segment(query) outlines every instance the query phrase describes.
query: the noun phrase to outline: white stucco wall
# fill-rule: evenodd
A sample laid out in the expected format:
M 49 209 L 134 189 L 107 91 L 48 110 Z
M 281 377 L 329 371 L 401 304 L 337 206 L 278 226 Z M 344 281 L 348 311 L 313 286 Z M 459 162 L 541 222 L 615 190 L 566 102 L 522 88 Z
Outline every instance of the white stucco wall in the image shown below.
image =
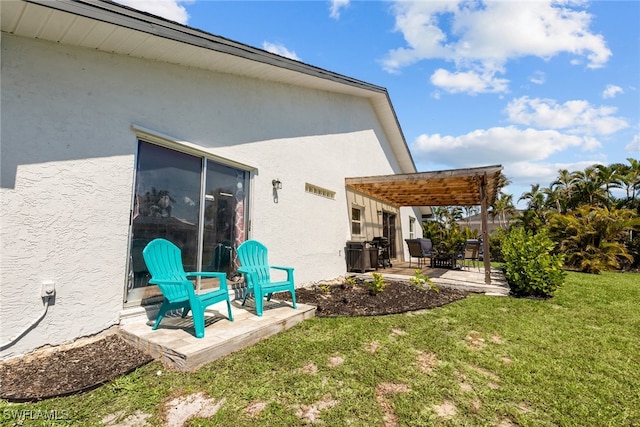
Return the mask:
M 119 321 L 124 291 L 136 137 L 131 128 L 133 123 L 193 143 L 214 154 L 257 167 L 252 186 L 250 237 L 263 241 L 270 249 L 271 263 L 295 266 L 298 285 L 345 274 L 344 246 L 351 233 L 344 177 L 400 172 L 370 104 L 364 99 L 109 54 L 2 34 L 2 90 L 0 218 L 1 257 L 0 320 L 0 345 L 38 317 L 43 306 L 40 294 L 42 280 L 55 280 L 57 295 L 45 318 L 19 341 L 0 353 L 2 359 L 48 344 L 55 345 L 98 332 Z M 305 181 L 336 192 L 335 201 L 305 193 Z M 273 199 L 271 179 L 283 181 L 277 204 Z M 406 223 L 408 211 L 401 218 Z

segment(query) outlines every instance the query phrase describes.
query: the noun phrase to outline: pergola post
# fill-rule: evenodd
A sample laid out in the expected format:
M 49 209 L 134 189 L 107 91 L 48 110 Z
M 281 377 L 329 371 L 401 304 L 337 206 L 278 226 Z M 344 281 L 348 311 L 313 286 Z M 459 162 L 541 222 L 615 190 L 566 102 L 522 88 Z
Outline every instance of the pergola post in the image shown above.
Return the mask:
M 488 208 L 486 186 L 486 175 L 481 177 L 479 184 L 479 188 L 481 203 L 482 241 L 483 239 L 483 258 L 485 273 L 485 283 L 490 286 L 491 282 L 491 276 L 490 253 L 489 243 L 488 222 Z

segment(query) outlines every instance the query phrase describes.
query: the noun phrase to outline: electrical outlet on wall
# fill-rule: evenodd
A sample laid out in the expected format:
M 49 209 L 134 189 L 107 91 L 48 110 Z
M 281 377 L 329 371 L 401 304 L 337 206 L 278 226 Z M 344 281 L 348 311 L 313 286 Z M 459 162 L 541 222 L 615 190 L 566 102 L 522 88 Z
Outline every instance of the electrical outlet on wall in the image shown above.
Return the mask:
M 41 295 L 42 298 L 51 298 L 55 296 L 55 282 L 50 280 L 47 280 L 42 282 L 42 286 Z

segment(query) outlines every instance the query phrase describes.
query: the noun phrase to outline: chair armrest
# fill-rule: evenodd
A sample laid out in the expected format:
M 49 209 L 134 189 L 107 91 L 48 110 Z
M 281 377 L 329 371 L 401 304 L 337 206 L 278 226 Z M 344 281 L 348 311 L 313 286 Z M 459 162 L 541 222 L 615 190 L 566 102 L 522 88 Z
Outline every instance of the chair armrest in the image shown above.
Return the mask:
M 270 266 L 270 268 L 287 272 L 287 281 L 293 282 L 293 274 L 294 268 L 292 267 L 274 266 Z
M 216 277 L 222 279 L 224 278 L 226 281 L 226 273 L 222 272 L 188 272 L 185 274 L 189 277 L 190 276 L 211 277 Z
M 248 287 L 254 286 L 254 284 L 258 284 L 258 280 L 256 272 L 252 268 L 242 267 L 241 267 L 237 269 L 238 274 L 239 273 L 244 274 L 246 278 L 246 282 Z
M 187 272 L 186 275 L 188 277 L 192 276 L 193 277 L 218 278 L 220 281 L 220 289 L 227 289 L 226 273 L 220 272 Z
M 153 279 L 153 278 L 149 280 L 150 285 L 151 284 L 175 284 L 175 285 L 187 283 L 192 283 L 188 280 L 173 280 L 157 279 Z

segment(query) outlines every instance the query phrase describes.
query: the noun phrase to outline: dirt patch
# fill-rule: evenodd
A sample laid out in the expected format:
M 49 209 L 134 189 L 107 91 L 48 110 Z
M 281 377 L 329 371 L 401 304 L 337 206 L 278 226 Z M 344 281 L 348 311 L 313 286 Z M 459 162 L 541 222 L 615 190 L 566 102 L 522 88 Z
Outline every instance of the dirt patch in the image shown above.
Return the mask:
M 165 416 L 165 426 L 170 427 L 182 427 L 190 418 L 208 418 L 214 416 L 225 402 L 224 398 L 218 400 L 209 398 L 205 394 L 201 392 L 183 396 L 179 396 L 168 401 L 164 404 Z
M 454 402 L 448 400 L 443 402 L 439 405 L 433 405 L 434 410 L 439 417 L 445 419 L 452 419 L 457 413 L 457 408 Z
M 376 353 L 377 350 L 381 347 L 379 343 L 376 341 L 374 341 L 367 344 L 366 343 L 365 350 L 368 352 L 372 354 Z
M 435 354 L 431 353 L 420 352 L 417 356 L 417 360 L 418 366 L 421 371 L 425 373 L 429 373 L 433 371 L 437 366 L 439 362 Z
M 125 411 L 119 411 L 119 412 L 105 416 L 102 420 L 102 423 L 107 427 L 142 427 L 148 424 L 146 421 L 151 415 L 141 411 L 137 411 L 133 414 L 125 417 Z
M 469 348 L 475 350 L 481 350 L 485 347 L 486 343 L 484 338 L 482 338 L 480 332 L 474 331 L 470 331 L 465 340 Z
M 388 399 L 388 395 L 407 392 L 411 390 L 407 384 L 383 383 L 376 386 L 375 397 L 384 414 L 383 423 L 384 427 L 394 427 L 399 426 L 399 421 L 392 405 Z
M 330 357 L 329 356 L 328 363 L 327 361 L 329 367 L 335 367 L 339 366 L 344 363 L 344 358 L 340 357 L 342 356 L 335 355 Z
M 322 410 L 330 408 L 335 406 L 339 403 L 337 401 L 328 396 L 326 396 L 319 401 L 309 405 L 300 405 L 296 413 L 297 416 L 306 422 L 314 424 L 320 422 L 320 413 Z
M 251 418 L 254 418 L 260 414 L 267 406 L 267 402 L 262 401 L 258 400 L 260 401 L 255 401 L 248 405 L 245 411 L 247 415 Z
M 301 372 L 309 375 L 316 374 L 318 371 L 318 367 L 312 362 L 308 362 L 301 368 Z

